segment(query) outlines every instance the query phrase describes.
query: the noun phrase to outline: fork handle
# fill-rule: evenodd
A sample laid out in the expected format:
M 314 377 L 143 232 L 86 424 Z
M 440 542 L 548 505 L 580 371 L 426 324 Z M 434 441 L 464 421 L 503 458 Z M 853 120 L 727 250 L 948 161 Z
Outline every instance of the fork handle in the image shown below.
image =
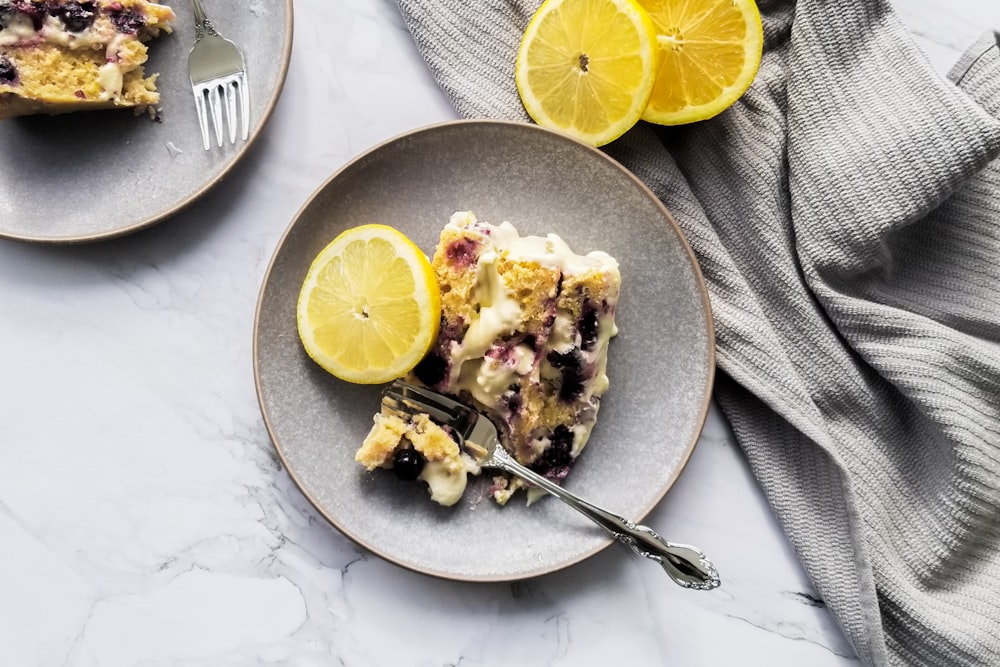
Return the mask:
M 207 20 L 207 17 L 200 0 L 191 0 L 195 17 L 196 22 L 203 22 Z
M 195 23 L 196 39 L 200 39 L 205 35 L 219 35 L 211 21 L 207 16 L 200 0 L 191 0 L 195 19 Z
M 603 528 L 619 541 L 629 547 L 638 555 L 646 557 L 660 564 L 670 577 L 681 587 L 699 590 L 712 590 L 722 583 L 715 567 L 702 551 L 693 546 L 672 543 L 664 539 L 649 527 L 637 524 L 592 504 L 520 464 L 509 455 L 498 454 L 502 448 L 498 447 L 494 457 L 499 467 L 515 475 L 555 496 Z

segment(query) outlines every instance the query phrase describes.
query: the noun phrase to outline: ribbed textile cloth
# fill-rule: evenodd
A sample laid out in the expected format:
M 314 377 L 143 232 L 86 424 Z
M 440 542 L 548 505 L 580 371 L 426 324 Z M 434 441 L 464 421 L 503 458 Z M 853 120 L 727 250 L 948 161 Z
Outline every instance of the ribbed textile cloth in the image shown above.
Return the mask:
M 708 286 L 717 333 L 717 398 L 767 498 L 816 588 L 863 662 L 878 665 L 1000 665 L 1000 161 L 1000 49 L 993 33 L 973 45 L 947 78 L 936 73 L 886 1 L 762 1 L 766 51 L 756 80 L 740 102 L 710 121 L 674 128 L 657 128 L 641 123 L 605 150 L 645 182 L 673 214 L 696 253 Z M 520 36 L 540 0 L 397 0 L 405 23 L 439 84 L 462 116 L 528 120 L 516 92 L 512 70 Z

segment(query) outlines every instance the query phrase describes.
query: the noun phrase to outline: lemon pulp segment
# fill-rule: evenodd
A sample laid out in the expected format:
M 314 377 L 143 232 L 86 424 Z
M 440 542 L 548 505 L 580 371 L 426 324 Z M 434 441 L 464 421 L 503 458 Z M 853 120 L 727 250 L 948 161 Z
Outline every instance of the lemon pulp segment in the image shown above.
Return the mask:
M 760 16 L 754 0 L 638 0 L 655 25 L 660 58 L 653 88 L 643 119 L 660 124 L 678 124 L 701 120 L 714 116 L 730 106 L 746 91 L 759 69 L 763 42 L 763 36 Z

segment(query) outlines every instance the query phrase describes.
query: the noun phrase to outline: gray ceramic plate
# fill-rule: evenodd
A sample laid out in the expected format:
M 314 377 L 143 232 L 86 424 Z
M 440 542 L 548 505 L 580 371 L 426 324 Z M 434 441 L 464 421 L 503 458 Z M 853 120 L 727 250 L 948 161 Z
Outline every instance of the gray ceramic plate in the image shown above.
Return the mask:
M 249 75 L 252 125 L 249 141 L 209 152 L 203 151 L 187 69 L 187 56 L 194 41 L 193 14 L 189 0 L 166 0 L 177 15 L 174 32 L 152 41 L 147 72 L 159 72 L 162 122 L 157 123 L 144 116 L 135 118 L 130 110 L 104 111 L 53 116 L 33 116 L 0 121 L 0 237 L 47 243 L 66 243 L 92 241 L 127 234 L 168 218 L 211 188 L 244 156 L 272 112 L 282 89 L 290 59 L 292 38 L 292 0 L 251 0 L 247 2 L 206 2 L 206 9 L 219 31 L 243 47 Z
M 566 484 L 573 492 L 637 521 L 644 517 L 666 493 L 687 461 L 703 426 L 713 380 L 714 344 L 707 295 L 692 252 L 665 208 L 638 180 L 603 153 L 533 125 L 490 121 L 458 121 L 420 129 L 373 148 L 333 175 L 303 207 L 286 232 L 273 257 L 260 293 L 254 333 L 254 365 L 258 396 L 266 426 L 284 466 L 306 496 L 334 526 L 361 545 L 402 567 L 450 579 L 485 581 L 513 580 L 551 572 L 586 558 L 611 543 L 606 533 L 551 497 L 526 508 L 521 496 L 502 508 L 482 498 L 483 482 L 473 483 L 459 504 L 447 509 L 432 503 L 423 484 L 399 482 L 389 471 L 367 472 L 352 460 L 378 409 L 380 387 L 351 386 L 327 374 L 305 355 L 296 332 L 295 303 L 310 261 L 343 229 L 371 222 L 393 224 L 431 255 L 440 230 L 455 210 L 471 210 L 488 222 L 510 221 L 523 234 L 559 233 L 578 253 L 601 248 L 619 259 L 623 290 L 617 316 L 620 332 L 610 346 L 608 371 L 611 383 L 590 441 Z

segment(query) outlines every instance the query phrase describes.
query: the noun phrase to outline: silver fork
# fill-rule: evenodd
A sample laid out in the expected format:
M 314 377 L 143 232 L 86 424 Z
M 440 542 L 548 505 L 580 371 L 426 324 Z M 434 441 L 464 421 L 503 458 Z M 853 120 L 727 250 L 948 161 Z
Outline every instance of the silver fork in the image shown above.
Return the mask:
M 692 546 L 672 543 L 665 540 L 647 526 L 639 525 L 584 500 L 519 463 L 500 445 L 496 427 L 487 417 L 463 404 L 441 394 L 397 379 L 389 385 L 382 393 L 382 406 L 391 412 L 405 416 L 420 413 L 428 414 L 432 419 L 451 428 L 460 440 L 459 444 L 483 467 L 502 470 L 517 476 L 557 497 L 600 526 L 635 553 L 659 563 L 671 578 L 682 587 L 699 590 L 710 590 L 719 586 L 721 582 L 716 568 L 702 551 Z
M 210 116 L 218 147 L 223 146 L 223 99 L 225 104 L 226 118 L 230 143 L 236 143 L 237 123 L 239 118 L 242 139 L 247 141 L 249 130 L 249 91 L 247 82 L 245 62 L 242 52 L 233 42 L 221 36 L 205 13 L 200 0 L 192 0 L 195 17 L 195 43 L 189 54 L 188 66 L 205 151 L 210 149 L 209 120 Z

